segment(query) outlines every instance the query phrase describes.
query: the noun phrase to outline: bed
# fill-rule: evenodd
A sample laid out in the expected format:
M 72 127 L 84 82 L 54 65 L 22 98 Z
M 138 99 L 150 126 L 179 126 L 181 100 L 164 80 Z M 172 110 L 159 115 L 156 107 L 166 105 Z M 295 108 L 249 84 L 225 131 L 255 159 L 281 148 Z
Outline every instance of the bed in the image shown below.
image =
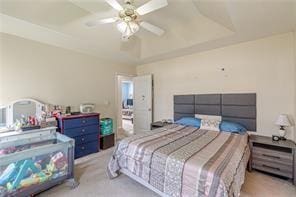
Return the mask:
M 199 129 L 195 127 L 176 124 L 172 124 L 165 127 L 136 135 L 123 139 L 116 147 L 108 166 L 108 173 L 110 178 L 114 178 L 123 173 L 129 176 L 147 187 L 162 196 L 239 196 L 241 187 L 244 181 L 246 168 L 250 153 L 247 134 L 239 134 Z M 174 112 L 175 120 L 184 117 L 194 116 L 194 114 L 221 115 L 224 120 L 230 120 L 238 122 L 242 124 L 249 130 L 256 131 L 256 94 L 212 94 L 210 95 L 182 95 L 174 96 Z

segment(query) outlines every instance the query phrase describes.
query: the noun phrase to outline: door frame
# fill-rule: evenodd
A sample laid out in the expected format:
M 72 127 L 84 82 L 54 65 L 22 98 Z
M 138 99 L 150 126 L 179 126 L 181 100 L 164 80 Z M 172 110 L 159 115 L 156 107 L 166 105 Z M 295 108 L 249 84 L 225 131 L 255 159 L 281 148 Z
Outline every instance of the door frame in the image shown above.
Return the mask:
M 122 94 L 122 89 L 121 85 L 123 81 L 133 81 L 133 78 L 137 75 L 132 75 L 120 73 L 116 73 L 115 78 L 115 104 L 116 116 L 115 114 L 116 119 L 116 123 L 115 140 L 117 139 L 117 136 L 119 129 L 122 129 L 122 100 L 121 102 Z

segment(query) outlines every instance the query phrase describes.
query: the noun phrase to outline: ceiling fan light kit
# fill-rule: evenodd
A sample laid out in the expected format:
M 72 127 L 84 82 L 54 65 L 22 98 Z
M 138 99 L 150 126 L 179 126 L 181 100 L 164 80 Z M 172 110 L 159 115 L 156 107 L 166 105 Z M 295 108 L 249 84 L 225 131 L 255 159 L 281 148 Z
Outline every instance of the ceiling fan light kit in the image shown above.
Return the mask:
M 121 40 L 126 41 L 133 35 L 138 32 L 141 27 L 159 36 L 164 35 L 164 30 L 158 27 L 147 22 L 145 22 L 139 19 L 139 15 L 143 15 L 164 7 L 168 5 L 167 0 L 152 0 L 141 6 L 137 8 L 133 5 L 134 1 L 132 0 L 125 0 L 124 3 L 126 3 L 122 6 L 115 0 L 105 0 L 110 6 L 119 11 L 118 16 L 112 18 L 102 19 L 98 21 L 89 21 L 85 24 L 90 27 L 96 26 L 98 24 L 105 24 L 110 23 L 117 22 L 117 28 L 122 35 Z
M 140 28 L 138 23 L 136 20 L 138 17 L 138 15 L 135 10 L 136 8 L 132 5 L 133 1 L 129 0 L 126 0 L 125 3 L 124 9 L 120 11 L 119 12 L 119 22 L 117 25 L 117 29 L 121 32 L 123 41 L 127 41 L 129 38 L 131 36 L 136 33 L 139 29 Z
M 139 29 L 139 25 L 135 22 L 131 21 L 132 22 L 126 22 L 122 21 L 123 22 L 119 22 L 117 25 L 118 30 L 122 33 L 122 39 L 123 41 L 127 41 L 130 36 L 136 33 Z

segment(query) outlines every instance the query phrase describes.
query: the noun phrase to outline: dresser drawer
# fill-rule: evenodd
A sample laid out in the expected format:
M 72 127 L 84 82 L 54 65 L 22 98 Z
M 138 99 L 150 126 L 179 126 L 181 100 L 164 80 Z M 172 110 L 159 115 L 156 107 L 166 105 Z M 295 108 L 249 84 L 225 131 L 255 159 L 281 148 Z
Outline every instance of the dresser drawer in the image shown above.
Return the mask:
M 99 134 L 98 133 L 94 133 L 96 134 L 84 135 L 76 137 L 74 137 L 75 141 L 75 145 L 78 145 L 91 142 L 96 141 L 98 141 Z
M 98 117 L 86 117 L 82 118 L 68 119 L 66 119 L 64 120 L 63 125 L 64 129 L 68 129 L 80 127 L 83 127 L 91 125 L 99 125 L 99 121 Z
M 83 144 L 82 144 L 75 146 L 75 158 L 83 157 L 84 156 L 89 154 L 98 152 L 98 141 L 94 141 L 94 142 Z
M 292 165 L 293 163 L 293 156 L 292 154 L 279 151 L 271 150 L 263 148 L 255 147 L 253 147 L 253 150 L 252 155 L 253 159 L 260 159 L 271 162 L 275 162 L 288 165 Z
M 273 150 L 257 147 L 253 147 L 252 151 L 252 155 L 253 159 L 257 159 L 256 158 L 265 160 L 271 162 L 275 162 L 290 165 L 292 165 L 293 159 L 293 155 L 289 153 Z
M 90 134 L 99 134 L 99 126 L 97 125 L 91 125 L 93 126 L 88 126 L 77 128 L 68 129 L 64 130 L 64 131 L 63 135 L 64 134 L 70 137 L 74 138 L 78 136 L 82 136 Z
M 292 166 L 288 165 L 286 165 L 275 163 L 264 161 L 257 160 L 253 160 L 252 163 L 252 168 L 260 170 L 271 173 L 282 176 L 290 178 L 294 177 L 293 176 L 293 171 Z

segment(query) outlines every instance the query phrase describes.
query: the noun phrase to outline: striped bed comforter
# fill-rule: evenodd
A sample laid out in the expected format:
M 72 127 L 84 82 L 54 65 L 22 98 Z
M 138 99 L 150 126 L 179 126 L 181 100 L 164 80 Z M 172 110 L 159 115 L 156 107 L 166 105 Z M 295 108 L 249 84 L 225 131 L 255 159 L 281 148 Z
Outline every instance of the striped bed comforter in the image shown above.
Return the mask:
M 248 138 L 247 134 L 243 135 L 233 134 L 225 132 L 221 132 L 202 130 L 193 127 L 189 127 L 173 124 L 156 130 L 132 136 L 123 140 L 118 144 L 108 165 L 108 173 L 110 178 L 118 177 L 120 169 L 126 169 L 152 186 L 167 196 L 239 196 L 241 186 L 244 182 L 245 170 L 249 157 L 250 153 L 248 145 Z

